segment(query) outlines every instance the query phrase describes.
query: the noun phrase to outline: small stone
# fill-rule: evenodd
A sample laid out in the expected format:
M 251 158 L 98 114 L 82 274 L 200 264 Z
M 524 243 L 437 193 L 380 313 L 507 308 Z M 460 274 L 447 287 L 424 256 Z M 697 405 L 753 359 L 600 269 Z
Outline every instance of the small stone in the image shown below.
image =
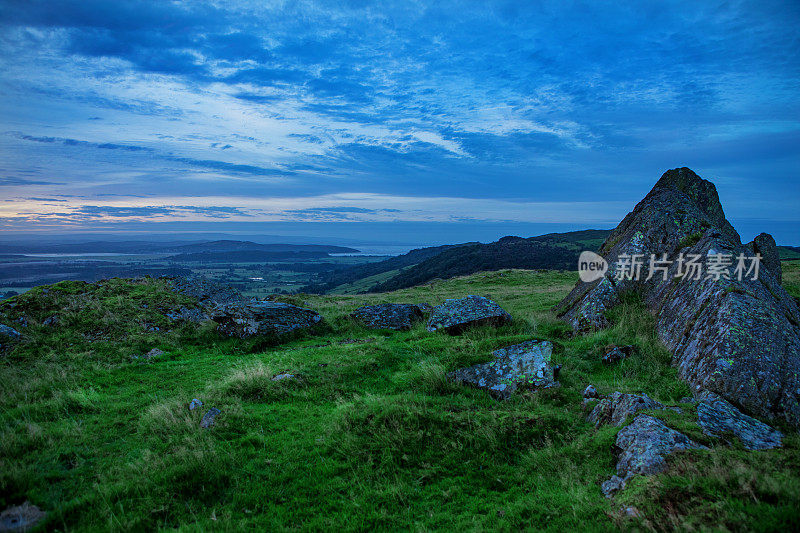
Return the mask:
M 294 374 L 286 373 L 281 373 L 277 374 L 270 379 L 273 381 L 279 381 L 287 379 L 293 379 L 296 377 Z
M 216 408 L 210 408 L 204 415 L 201 420 L 200 424 L 201 428 L 205 429 L 209 428 L 214 425 L 216 416 L 222 412 Z
M 602 362 L 608 365 L 616 363 L 630 356 L 633 352 L 633 345 L 618 346 L 614 345 L 610 345 L 605 348 L 605 352 L 602 358 Z
M 161 350 L 156 348 L 154 348 L 142 356 L 145 359 L 150 359 L 162 356 L 165 353 Z
M 590 384 L 585 389 L 583 393 L 583 397 L 586 398 L 598 398 L 598 394 L 597 390 L 594 386 Z
M 27 501 L 18 506 L 13 506 L 6 509 L 0 514 L 0 532 L 26 532 L 33 528 L 46 517 L 46 513 L 36 506 Z
M 43 326 L 51 327 L 56 326 L 58 325 L 60 321 L 58 316 L 56 314 L 45 319 L 42 323 Z
M 594 423 L 596 428 L 609 423 L 620 427 L 626 420 L 629 415 L 635 415 L 638 411 L 645 410 L 660 410 L 665 408 L 664 405 L 650 398 L 645 394 L 626 394 L 616 391 L 608 398 L 603 399 L 595 406 L 593 410 L 587 418 L 587 421 Z
M 196 398 L 194 400 L 193 398 L 189 404 L 189 410 L 193 410 L 201 408 L 203 405 L 202 401 Z

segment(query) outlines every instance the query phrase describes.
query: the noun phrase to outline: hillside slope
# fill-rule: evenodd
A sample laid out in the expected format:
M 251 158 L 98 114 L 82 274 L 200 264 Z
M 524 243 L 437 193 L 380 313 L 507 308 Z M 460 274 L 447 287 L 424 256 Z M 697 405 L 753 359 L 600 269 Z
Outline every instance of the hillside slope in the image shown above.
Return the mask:
M 652 317 L 634 299 L 614 310 L 612 328 L 578 337 L 549 311 L 574 285 L 576 273 L 506 270 L 455 278 L 389 293 L 353 296 L 299 295 L 286 300 L 318 310 L 330 326 L 324 336 L 299 338 L 271 348 L 254 341 L 221 338 L 210 324 L 175 323 L 163 316 L 193 302 L 171 291 L 164 280 L 112 280 L 96 284 L 66 283 L 35 289 L 0 303 L 0 322 L 18 327 L 28 339 L 0 359 L 0 509 L 28 500 L 48 513 L 45 529 L 88 530 L 331 530 L 507 530 L 536 529 L 610 531 L 625 529 L 797 530 L 800 526 L 796 505 L 800 498 L 800 438 L 787 431 L 783 449 L 753 453 L 708 437 L 697 428 L 695 405 L 678 403 L 688 393 L 655 335 Z M 591 382 L 601 393 L 641 391 L 682 411 L 651 412 L 711 450 L 672 457 L 665 474 L 639 478 L 616 500 L 604 499 L 598 484 L 614 473 L 615 426 L 596 428 L 585 420 L 581 392 Z M 407 332 L 367 331 L 346 317 L 357 306 L 383 302 L 439 302 L 468 294 L 488 295 L 514 316 L 514 322 L 499 329 L 477 328 L 457 337 L 427 332 L 421 324 Z M 522 394 L 502 403 L 485 392 L 453 384 L 445 378 L 448 371 L 490 359 L 491 350 L 535 338 L 554 342 L 554 361 L 561 365 L 560 388 Z M 634 344 L 636 355 L 610 367 L 600 362 L 604 345 Z M 800 297 L 800 262 L 784 262 L 786 288 Z M 200 430 L 199 419 L 209 406 L 221 410 L 213 429 Z M 193 397 L 204 401 L 202 411 L 187 410 Z M 154 347 L 165 353 L 150 360 L 140 357 Z M 287 371 L 300 378 L 274 381 L 273 376 Z M 636 507 L 639 517 L 628 517 L 622 509 Z
M 493 243 L 467 245 L 448 249 L 399 273 L 395 276 L 370 288 L 368 292 L 382 292 L 411 287 L 437 278 L 446 279 L 482 271 L 489 271 L 510 268 L 533 269 L 570 270 L 576 268 L 578 257 L 583 250 L 596 250 L 609 234 L 607 230 L 585 230 L 576 232 L 562 233 L 554 233 L 531 238 L 505 237 Z

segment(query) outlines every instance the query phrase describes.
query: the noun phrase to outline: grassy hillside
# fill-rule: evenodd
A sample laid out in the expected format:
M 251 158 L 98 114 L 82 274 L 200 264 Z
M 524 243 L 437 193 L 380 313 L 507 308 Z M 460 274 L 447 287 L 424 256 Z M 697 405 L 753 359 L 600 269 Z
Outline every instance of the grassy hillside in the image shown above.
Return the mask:
M 48 529 L 115 530 L 173 529 L 188 530 L 506 530 L 533 529 L 611 531 L 621 528 L 670 529 L 788 530 L 800 528 L 800 443 L 796 431 L 785 439 L 786 448 L 756 453 L 718 445 L 710 451 L 673 457 L 667 474 L 635 480 L 614 502 L 603 497 L 598 484 L 614 474 L 614 427 L 592 428 L 581 411 L 581 390 L 591 382 L 603 393 L 643 391 L 672 406 L 690 393 L 669 364 L 670 356 L 654 336 L 652 319 L 635 300 L 616 309 L 612 329 L 577 338 L 548 311 L 573 286 L 576 274 L 517 270 L 477 274 L 390 293 L 353 296 L 297 296 L 287 300 L 319 310 L 329 323 L 328 333 L 266 348 L 255 341 L 220 339 L 210 326 L 171 328 L 160 312 L 189 304 L 155 279 L 136 282 L 114 280 L 97 285 L 66 283 L 34 290 L 1 303 L 6 323 L 25 315 L 29 340 L 0 361 L 0 508 L 28 499 L 48 512 Z M 356 326 L 345 315 L 361 304 L 384 302 L 437 302 L 468 294 L 489 295 L 514 316 L 514 324 L 498 329 L 477 329 L 456 337 L 427 332 L 422 325 L 406 332 L 372 332 Z M 533 338 L 549 339 L 555 344 L 554 361 L 563 365 L 560 389 L 523 394 L 506 402 L 495 401 L 484 392 L 448 383 L 445 372 L 490 359 L 491 350 Z M 704 444 L 716 444 L 697 429 L 695 407 L 682 403 L 683 414 L 664 410 L 651 413 Z M 635 344 L 638 354 L 611 368 L 599 363 L 602 347 L 610 343 Z M 223 411 L 212 430 L 198 428 L 200 413 L 186 409 L 192 397 Z M 784 262 L 788 288 L 800 297 L 800 262 Z M 154 360 L 130 359 L 155 347 L 167 353 Z M 284 370 L 300 374 L 301 380 L 271 381 L 271 376 Z M 636 505 L 643 517 L 624 519 L 620 506 Z M 40 324 L 61 309 L 58 327 Z
M 492 271 L 507 268 L 571 270 L 576 267 L 579 255 L 583 250 L 597 250 L 610 232 L 603 230 L 584 230 L 565 233 L 553 233 L 531 238 L 524 238 L 509 236 L 492 243 L 467 245 L 451 248 L 444 251 L 401 272 L 395 276 L 370 288 L 369 292 L 382 292 L 411 287 L 439 278 L 446 279 L 482 271 Z

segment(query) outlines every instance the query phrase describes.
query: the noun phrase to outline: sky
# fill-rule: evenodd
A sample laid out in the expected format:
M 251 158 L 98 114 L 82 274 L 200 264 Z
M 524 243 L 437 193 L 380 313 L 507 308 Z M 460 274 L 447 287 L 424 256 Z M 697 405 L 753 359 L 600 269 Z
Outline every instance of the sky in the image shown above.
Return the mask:
M 763 230 L 773 233 L 780 244 L 800 244 L 800 4 L 797 0 L 612 2 L 522 1 L 283 2 L 75 1 L 0 0 L 0 226 L 3 232 L 255 232 L 291 227 L 292 234 L 348 235 L 425 240 L 425 228 L 447 228 L 437 239 L 467 240 L 473 230 L 485 239 L 544 228 L 613 228 L 668 168 L 687 166 L 716 184 L 728 216 L 746 241 Z

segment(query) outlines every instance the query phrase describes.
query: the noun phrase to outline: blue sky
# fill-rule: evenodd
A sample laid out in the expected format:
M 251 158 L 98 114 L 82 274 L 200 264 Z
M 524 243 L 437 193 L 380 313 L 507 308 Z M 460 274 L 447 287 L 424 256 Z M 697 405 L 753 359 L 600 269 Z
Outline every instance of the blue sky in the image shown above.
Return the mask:
M 781 242 L 800 244 L 798 168 L 800 161 L 800 1 L 717 2 L 367 2 L 169 2 L 0 0 L 0 226 L 6 231 L 66 231 L 152 227 L 215 227 L 219 231 L 266 222 L 351 222 L 477 225 L 551 224 L 555 227 L 614 227 L 668 167 L 687 166 L 716 183 L 729 217 L 747 239 L 761 230 L 772 231 Z

